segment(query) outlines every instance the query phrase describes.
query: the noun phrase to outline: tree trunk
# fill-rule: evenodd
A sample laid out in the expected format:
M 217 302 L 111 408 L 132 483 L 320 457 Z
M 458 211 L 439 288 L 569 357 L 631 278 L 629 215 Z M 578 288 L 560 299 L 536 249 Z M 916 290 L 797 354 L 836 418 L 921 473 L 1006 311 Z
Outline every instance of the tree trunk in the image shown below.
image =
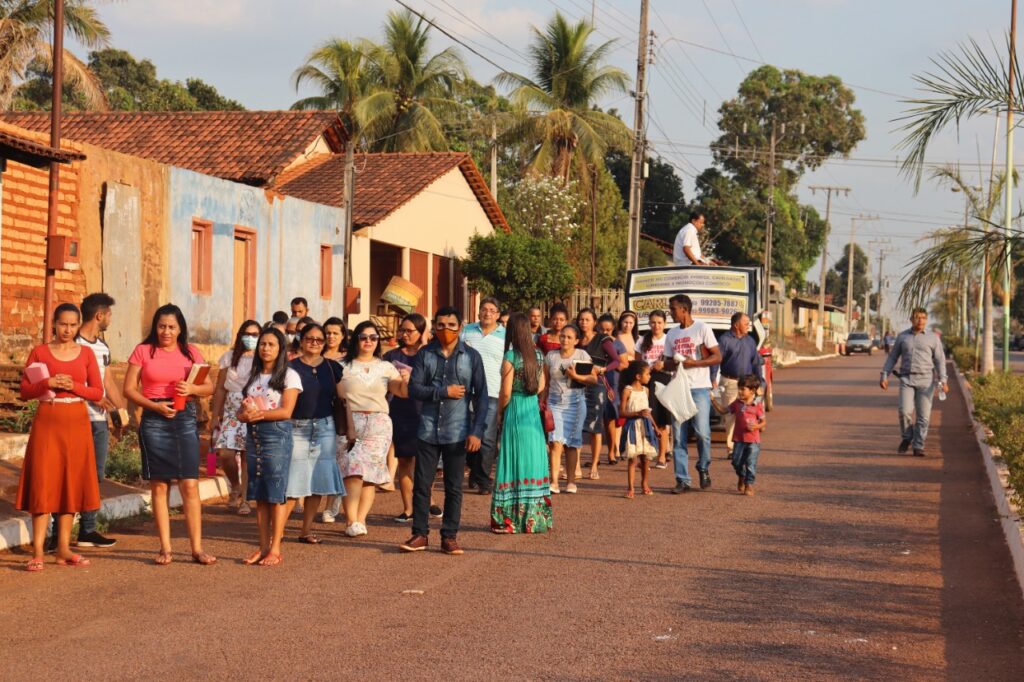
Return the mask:
M 993 324 L 993 302 L 992 279 L 989 270 L 989 261 L 987 253 L 983 269 L 984 275 L 984 286 L 982 332 L 982 350 L 980 362 L 981 374 L 985 375 L 993 373 L 995 360 L 994 351 Z

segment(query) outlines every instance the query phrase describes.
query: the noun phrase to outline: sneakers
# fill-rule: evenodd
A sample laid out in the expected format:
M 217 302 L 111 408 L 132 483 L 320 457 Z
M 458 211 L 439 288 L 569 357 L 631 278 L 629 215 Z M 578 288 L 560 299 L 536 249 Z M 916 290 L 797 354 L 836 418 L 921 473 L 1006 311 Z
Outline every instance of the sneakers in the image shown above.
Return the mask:
M 712 482 L 708 471 L 699 471 L 700 483 L 700 487 L 702 490 L 711 487 Z
M 914 456 L 919 457 L 923 457 L 925 456 L 925 452 L 923 449 L 919 448 L 914 448 L 913 453 Z
M 429 508 L 429 517 L 437 519 L 443 517 L 443 511 L 441 507 L 437 505 L 431 505 Z
M 411 523 L 413 519 L 411 515 L 410 515 L 403 512 L 397 516 L 393 518 L 393 521 L 397 523 Z
M 103 536 L 99 532 L 93 532 L 79 535 L 76 546 L 81 547 L 109 548 L 117 544 L 117 540 Z
M 905 439 L 900 441 L 897 451 L 900 454 L 905 454 L 910 449 L 911 441 Z
M 353 537 L 365 536 L 368 532 L 366 526 L 359 522 L 354 522 L 346 528 L 345 533 L 348 537 Z
M 441 548 L 444 553 L 450 555 L 460 555 L 464 554 L 464 550 L 459 546 L 456 538 L 442 538 Z
M 322 513 L 321 518 L 321 523 L 335 523 L 337 517 L 329 509 L 325 509 Z
M 676 486 L 672 489 L 672 494 L 680 494 L 685 493 L 691 490 L 691 486 L 687 483 L 681 481 L 677 481 Z
M 755 492 L 753 484 L 746 484 L 744 491 L 745 496 L 754 496 Z
M 414 535 L 404 543 L 400 545 L 400 550 L 407 552 L 416 552 L 425 550 L 428 546 L 428 539 L 426 536 Z

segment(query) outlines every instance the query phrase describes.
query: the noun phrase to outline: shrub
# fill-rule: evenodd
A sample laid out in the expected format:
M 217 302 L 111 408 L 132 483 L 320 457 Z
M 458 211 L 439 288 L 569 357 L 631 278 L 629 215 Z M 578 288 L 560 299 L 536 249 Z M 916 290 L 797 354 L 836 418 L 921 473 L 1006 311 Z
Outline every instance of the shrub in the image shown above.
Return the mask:
M 28 433 L 38 410 L 38 401 L 32 400 L 17 408 L 10 416 L 0 420 L 0 430 L 11 433 Z
M 961 345 L 954 345 L 951 351 L 952 358 L 961 372 L 973 371 L 976 367 L 977 355 L 975 348 L 973 346 Z
M 999 449 L 1009 472 L 1009 483 L 1013 492 L 1013 499 L 1019 505 L 1024 506 L 1024 376 L 998 373 L 977 378 L 973 388 L 976 417 L 993 431 L 989 443 Z
M 137 484 L 141 478 L 141 457 L 137 432 L 125 430 L 121 436 L 110 448 L 106 464 L 106 476 L 111 479 L 129 485 Z

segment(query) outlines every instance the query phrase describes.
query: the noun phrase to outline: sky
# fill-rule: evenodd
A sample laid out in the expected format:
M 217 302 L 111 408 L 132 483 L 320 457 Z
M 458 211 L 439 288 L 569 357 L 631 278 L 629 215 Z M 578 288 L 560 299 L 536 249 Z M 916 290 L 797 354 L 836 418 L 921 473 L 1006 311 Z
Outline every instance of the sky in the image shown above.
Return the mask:
M 919 94 L 913 76 L 934 69 L 930 60 L 972 38 L 986 45 L 1004 45 L 1010 17 L 1010 0 L 967 3 L 945 0 L 651 0 L 650 29 L 655 31 L 655 63 L 648 71 L 651 152 L 672 163 L 683 180 L 687 199 L 694 195 L 693 178 L 712 162 L 706 145 L 718 136 L 716 112 L 723 100 L 733 97 L 741 80 L 761 62 L 818 75 L 836 75 L 853 88 L 866 121 L 867 137 L 852 151 L 853 160 L 833 160 L 801 178 L 800 199 L 825 212 L 825 194 L 810 192 L 809 185 L 850 186 L 850 195 L 833 197 L 828 262 L 833 263 L 850 239 L 851 217 L 865 213 L 879 219 L 856 223 L 856 241 L 868 250 L 873 277 L 877 277 L 879 248 L 891 249 L 884 261 L 884 277 L 890 282 L 884 297 L 891 301 L 909 261 L 923 248 L 921 238 L 931 230 L 963 221 L 964 196 L 926 181 L 917 193 L 898 169 L 899 116 L 910 106 L 901 100 Z M 161 77 L 179 80 L 198 76 L 251 109 L 284 109 L 309 92 L 296 93 L 291 77 L 314 47 L 332 37 L 379 39 L 386 12 L 402 8 L 395 0 L 178 0 L 158 3 L 151 0 L 115 0 L 98 4 L 99 14 L 112 30 L 112 45 L 154 62 Z M 640 0 L 403 0 L 488 59 L 460 47 L 475 79 L 487 83 L 502 69 L 527 73 L 523 57 L 533 26 L 541 27 L 557 10 L 574 19 L 594 17 L 599 40 L 616 40 L 610 61 L 634 76 Z M 962 161 L 964 174 L 977 172 L 991 162 L 996 119 L 990 115 L 947 131 L 931 144 L 928 161 Z M 627 95 L 614 95 L 599 104 L 620 109 L 627 123 L 632 124 L 632 99 Z M 997 141 L 996 167 L 1005 164 L 1005 136 Z M 453 43 L 439 33 L 432 44 L 437 51 Z M 815 265 L 806 278 L 816 282 L 819 266 Z M 680 39 L 719 51 L 683 44 Z

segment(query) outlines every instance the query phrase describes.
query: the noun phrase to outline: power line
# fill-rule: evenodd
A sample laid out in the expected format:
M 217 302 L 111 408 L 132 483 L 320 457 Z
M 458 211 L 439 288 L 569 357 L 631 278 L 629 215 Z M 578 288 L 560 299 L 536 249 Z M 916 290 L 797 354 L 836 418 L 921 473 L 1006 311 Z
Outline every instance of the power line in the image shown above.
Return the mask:
M 440 0 L 457 12 L 462 18 L 439 6 L 431 0 L 422 0 L 439 12 L 454 20 L 464 27 L 486 34 L 499 43 L 505 45 L 502 41 L 491 34 L 481 27 L 474 21 L 445 0 Z M 528 63 L 523 60 L 516 51 L 512 50 L 510 55 L 497 50 L 474 39 L 465 36 L 466 41 L 471 42 L 479 47 L 499 56 L 501 59 L 509 58 L 528 67 Z
M 510 70 L 482 54 L 477 50 L 469 45 L 463 40 L 456 37 L 450 32 L 436 23 L 434 20 L 430 19 L 401 0 L 394 1 L 446 36 L 472 53 L 493 66 L 501 72 L 511 71 Z
M 737 5 L 735 0 L 731 0 L 732 5 L 755 51 L 760 59 L 765 60 L 757 45 Z
M 733 52 L 724 33 L 721 29 L 718 23 L 705 0 L 701 1 L 718 34 L 726 48 L 731 53 Z M 746 71 L 737 57 L 733 54 L 735 62 L 743 75 L 746 76 Z

